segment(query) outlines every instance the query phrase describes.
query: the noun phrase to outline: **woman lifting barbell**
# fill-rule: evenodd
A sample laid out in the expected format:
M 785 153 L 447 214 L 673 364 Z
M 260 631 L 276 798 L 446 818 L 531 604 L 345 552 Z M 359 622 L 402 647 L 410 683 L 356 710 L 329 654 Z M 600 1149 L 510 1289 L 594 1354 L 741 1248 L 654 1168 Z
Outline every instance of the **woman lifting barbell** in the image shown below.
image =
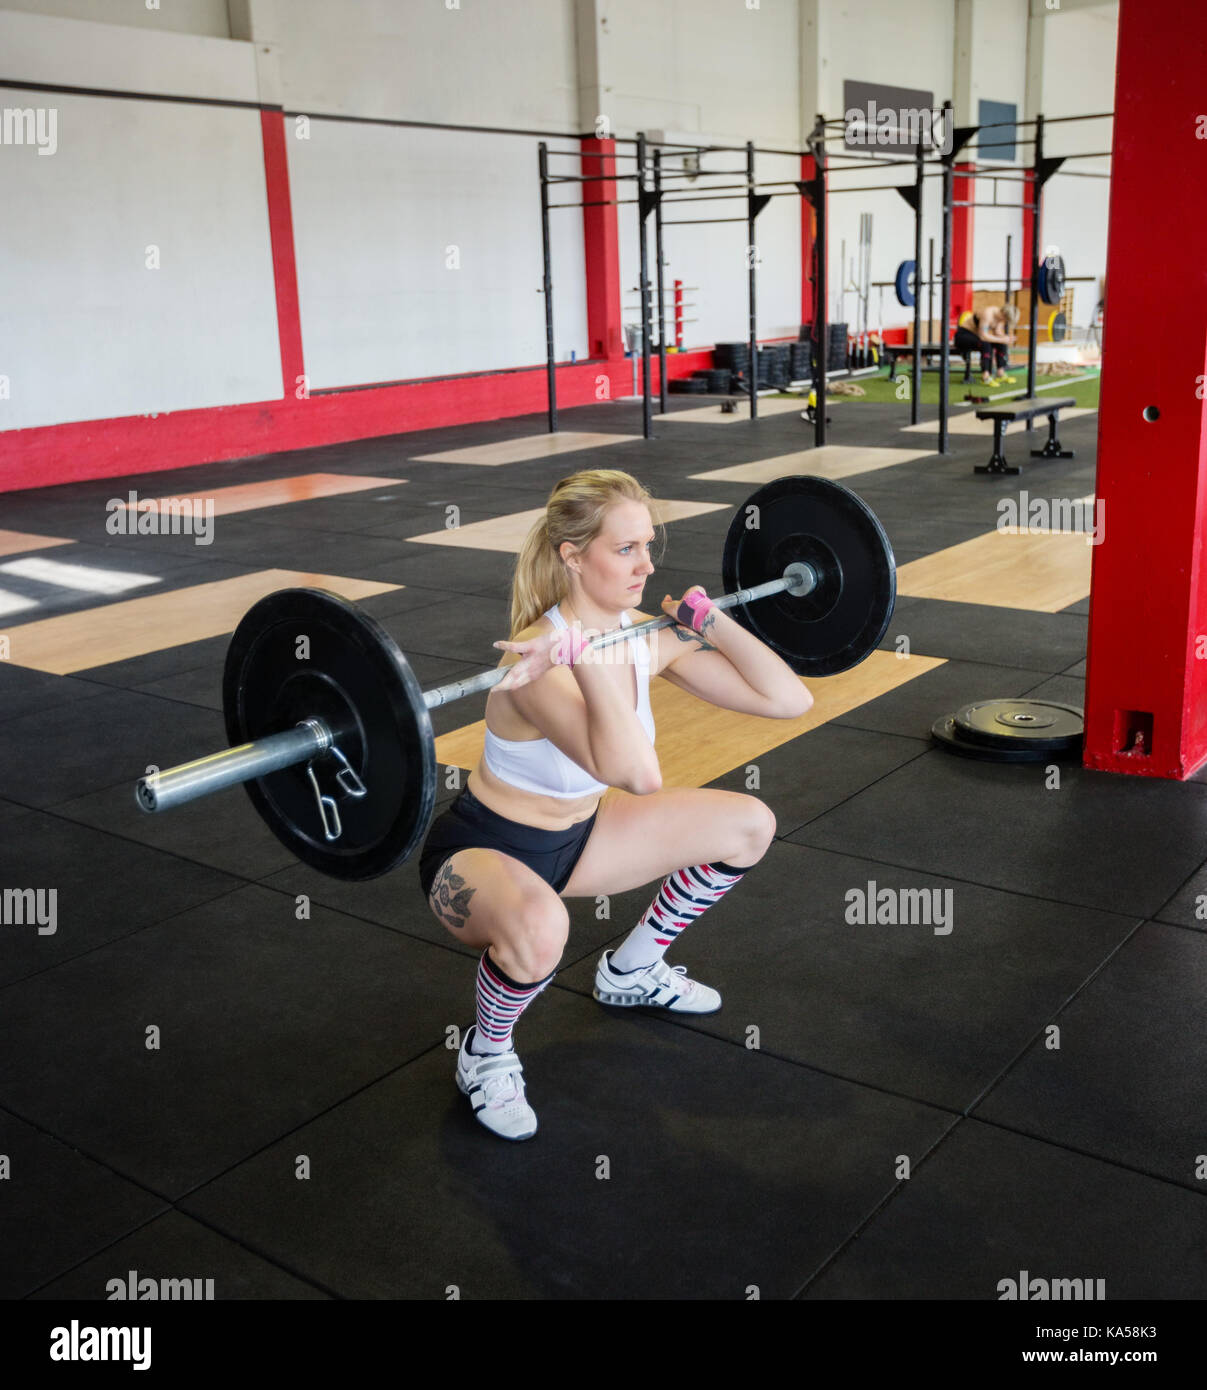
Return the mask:
M 519 1016 L 552 979 L 568 937 L 569 916 L 561 898 L 606 896 L 664 880 L 642 919 L 617 949 L 602 952 L 593 995 L 605 1005 L 659 1007 L 682 1013 L 713 1013 L 722 1005 L 718 992 L 667 966 L 664 955 L 687 924 L 727 893 L 765 853 L 775 834 L 775 818 L 758 798 L 717 789 L 662 788 L 648 684 L 655 675 L 719 707 L 771 718 L 795 718 L 808 711 L 813 699 L 792 669 L 695 586 L 678 602 L 667 596 L 661 606 L 677 625 L 584 654 L 593 633 L 631 625 L 650 616 L 635 609 L 652 572 L 650 494 L 634 477 L 616 470 L 589 470 L 560 480 L 517 557 L 511 597 L 511 641 L 496 643 L 514 669 L 487 697 L 485 751 L 453 805 L 433 823 L 421 855 L 420 878 L 434 914 L 462 943 L 482 950 L 476 981 L 476 1022 L 464 1034 L 456 1081 L 485 1127 L 510 1140 L 527 1139 L 537 1131 L 511 1035 Z

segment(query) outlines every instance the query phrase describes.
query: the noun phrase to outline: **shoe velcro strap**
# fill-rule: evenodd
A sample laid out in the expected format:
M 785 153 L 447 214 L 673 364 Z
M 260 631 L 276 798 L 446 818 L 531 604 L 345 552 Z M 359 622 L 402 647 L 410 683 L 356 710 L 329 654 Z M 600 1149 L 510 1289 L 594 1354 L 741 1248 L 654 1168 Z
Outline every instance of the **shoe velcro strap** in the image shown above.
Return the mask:
M 515 1052 L 507 1052 L 487 1057 L 477 1062 L 476 1071 L 477 1076 L 492 1075 L 496 1073 L 523 1069 Z M 470 1054 L 477 1058 L 483 1057 L 483 1054 Z

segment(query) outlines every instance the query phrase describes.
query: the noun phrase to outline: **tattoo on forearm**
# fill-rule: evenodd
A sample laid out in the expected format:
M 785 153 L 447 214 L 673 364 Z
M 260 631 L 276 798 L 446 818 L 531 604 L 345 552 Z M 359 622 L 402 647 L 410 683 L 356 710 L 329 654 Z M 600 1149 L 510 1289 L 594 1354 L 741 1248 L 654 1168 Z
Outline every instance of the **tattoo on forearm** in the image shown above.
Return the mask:
M 697 634 L 693 629 L 677 626 L 673 630 L 677 638 L 683 643 L 696 643 L 701 650 L 715 651 L 718 649 L 706 639 L 703 631 Z M 706 617 L 704 624 L 704 631 L 708 629 L 712 621 L 712 613 Z
M 470 911 L 470 900 L 477 890 L 467 886 L 466 880 L 451 870 L 451 864 L 446 860 L 434 882 L 429 898 L 433 909 L 444 923 L 451 928 L 458 929 L 464 927 Z

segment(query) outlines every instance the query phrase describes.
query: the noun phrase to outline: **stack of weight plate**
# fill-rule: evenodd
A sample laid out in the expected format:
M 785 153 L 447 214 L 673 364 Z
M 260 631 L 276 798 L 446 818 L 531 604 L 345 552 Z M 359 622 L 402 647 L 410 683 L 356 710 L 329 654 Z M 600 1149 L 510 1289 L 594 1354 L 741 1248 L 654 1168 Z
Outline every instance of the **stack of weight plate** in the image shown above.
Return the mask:
M 671 379 L 667 381 L 668 391 L 673 394 L 707 394 L 709 390 L 708 382 L 704 379 L 693 376 L 694 377 Z
M 840 370 L 848 367 L 847 356 L 848 325 L 844 323 L 830 323 L 829 328 L 829 335 L 828 370 Z
M 706 384 L 708 392 L 712 394 L 728 394 L 731 388 L 732 375 L 731 370 L 727 369 L 698 369 L 692 373 L 693 378 L 703 380 Z
M 735 373 L 744 373 L 748 370 L 750 362 L 749 344 L 744 342 L 716 343 L 714 350 L 714 369 L 727 369 Z
M 787 385 L 790 379 L 790 345 L 772 345 L 758 349 L 758 383 L 760 388 L 779 388 Z
M 809 342 L 795 342 L 790 345 L 789 369 L 792 380 L 800 381 L 809 378 L 811 374 L 811 350 Z
M 1080 757 L 1084 738 L 1083 712 L 1075 706 L 1046 701 L 1022 699 L 995 699 L 976 702 L 963 706 L 954 715 L 941 717 L 932 726 L 931 735 L 945 750 L 962 756 L 996 762 L 1049 762 Z

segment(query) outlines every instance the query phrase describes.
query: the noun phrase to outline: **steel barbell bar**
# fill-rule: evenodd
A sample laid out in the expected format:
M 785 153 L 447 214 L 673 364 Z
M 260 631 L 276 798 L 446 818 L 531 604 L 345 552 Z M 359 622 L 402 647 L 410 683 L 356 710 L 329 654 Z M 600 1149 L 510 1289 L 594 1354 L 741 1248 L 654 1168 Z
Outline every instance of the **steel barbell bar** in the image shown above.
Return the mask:
M 322 718 L 313 715 L 300 721 L 296 727 L 140 778 L 135 791 L 138 804 L 146 813 L 163 811 L 284 769 L 306 763 L 323 754 L 332 753 L 344 763 L 336 779 L 347 795 L 364 795 L 349 780 L 356 777 L 337 745 L 337 735 Z M 751 588 L 742 589 L 712 601 L 722 610 L 785 592 L 801 598 L 816 589 L 819 577 L 811 565 L 796 561 L 787 566 L 782 577 Z M 506 678 L 513 663 L 421 692 L 428 711 L 492 688 Z M 592 639 L 584 650 L 599 650 L 675 624 L 675 619 L 665 615 L 630 626 L 614 629 Z M 315 788 L 321 811 L 332 812 L 334 803 Z M 334 817 L 327 839 L 338 839 L 338 816 Z

